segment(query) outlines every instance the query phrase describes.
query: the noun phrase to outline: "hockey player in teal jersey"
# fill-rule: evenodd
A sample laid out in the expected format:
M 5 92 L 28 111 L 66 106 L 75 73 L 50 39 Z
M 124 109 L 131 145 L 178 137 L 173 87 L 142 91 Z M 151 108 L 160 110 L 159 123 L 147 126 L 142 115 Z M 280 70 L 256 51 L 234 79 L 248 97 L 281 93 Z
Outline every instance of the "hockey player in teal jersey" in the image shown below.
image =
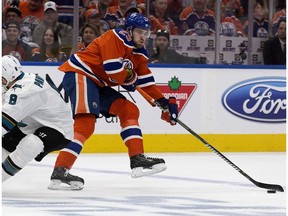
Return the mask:
M 13 176 L 23 168 L 31 161 L 35 158 L 37 161 L 41 161 L 43 157 L 53 150 L 61 149 L 67 145 L 71 140 L 73 136 L 73 122 L 71 108 L 61 97 L 58 91 L 50 84 L 41 77 L 35 74 L 22 72 L 22 68 L 20 62 L 13 56 L 7 55 L 2 57 L 2 91 L 7 91 L 2 93 L 2 146 L 2 182 Z

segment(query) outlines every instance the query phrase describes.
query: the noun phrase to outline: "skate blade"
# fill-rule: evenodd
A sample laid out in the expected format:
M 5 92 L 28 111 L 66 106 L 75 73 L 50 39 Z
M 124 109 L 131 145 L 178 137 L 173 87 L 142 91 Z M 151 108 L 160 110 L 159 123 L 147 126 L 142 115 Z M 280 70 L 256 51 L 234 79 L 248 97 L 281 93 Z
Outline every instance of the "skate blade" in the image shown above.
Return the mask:
M 143 167 L 139 167 L 132 169 L 131 177 L 133 178 L 137 178 L 150 175 L 161 172 L 167 169 L 167 166 L 164 163 L 153 165 L 151 169 L 144 169 Z
M 76 181 L 72 181 L 71 180 L 70 185 L 69 185 L 65 183 L 63 183 L 59 180 L 51 180 L 50 185 L 49 184 L 48 189 L 53 190 L 66 190 L 64 191 L 71 190 L 82 190 L 84 187 L 83 183 Z

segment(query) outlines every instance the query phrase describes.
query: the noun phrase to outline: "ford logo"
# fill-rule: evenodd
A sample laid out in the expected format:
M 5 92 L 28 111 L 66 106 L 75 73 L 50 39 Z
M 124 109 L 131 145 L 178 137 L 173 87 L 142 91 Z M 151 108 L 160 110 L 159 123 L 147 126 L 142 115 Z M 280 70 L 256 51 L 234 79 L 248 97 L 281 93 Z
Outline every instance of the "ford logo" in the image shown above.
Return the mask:
M 235 115 L 242 118 L 254 121 L 275 123 L 276 122 L 286 122 L 286 79 L 283 77 L 266 77 L 264 78 L 259 78 L 246 80 L 242 82 L 235 84 L 225 91 L 222 97 L 222 103 L 225 108 L 230 112 Z

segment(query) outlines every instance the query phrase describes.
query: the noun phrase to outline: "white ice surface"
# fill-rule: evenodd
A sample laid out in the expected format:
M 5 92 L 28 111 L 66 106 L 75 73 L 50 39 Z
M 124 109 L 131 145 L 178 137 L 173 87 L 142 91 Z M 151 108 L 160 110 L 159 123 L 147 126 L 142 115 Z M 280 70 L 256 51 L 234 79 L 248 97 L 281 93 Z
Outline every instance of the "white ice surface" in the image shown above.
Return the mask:
M 215 154 L 211 153 L 178 153 L 146 154 L 150 156 L 158 156 L 164 158 L 168 167 L 166 171 L 152 176 L 135 179 L 130 178 L 129 157 L 125 154 L 81 154 L 70 173 L 82 176 L 85 180 L 85 188 L 80 191 L 52 191 L 47 189 L 55 160 L 56 154 L 49 155 L 39 163 L 34 161 L 13 177 L 2 184 L 2 216 L 9 216 L 101 216 L 191 216 L 286 216 L 286 153 L 224 153 L 224 155 L 255 180 L 260 182 L 283 185 L 285 192 L 273 194 L 268 194 L 265 189 L 258 188 L 227 163 Z

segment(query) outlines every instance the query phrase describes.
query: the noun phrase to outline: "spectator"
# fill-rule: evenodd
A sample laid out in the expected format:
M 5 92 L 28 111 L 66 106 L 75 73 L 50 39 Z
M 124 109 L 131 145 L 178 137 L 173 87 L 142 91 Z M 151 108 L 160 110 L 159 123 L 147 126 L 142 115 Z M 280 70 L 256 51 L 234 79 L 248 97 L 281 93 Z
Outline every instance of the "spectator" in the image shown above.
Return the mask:
M 98 28 L 91 24 L 87 23 L 81 28 L 80 32 L 82 40 L 83 41 L 78 43 L 78 49 L 76 50 L 83 50 L 96 38 L 101 35 L 101 33 L 98 29 Z
M 58 17 L 58 15 L 55 2 L 49 1 L 45 3 L 44 8 L 44 19 L 35 29 L 33 33 L 33 41 L 39 45 L 40 45 L 45 31 L 47 27 L 52 27 L 55 33 L 56 32 L 57 33 L 60 46 L 63 52 L 65 50 L 66 55 L 69 56 L 72 47 L 73 41 L 73 33 L 72 28 L 71 26 L 57 21 Z
M 118 23 L 118 18 L 113 14 L 107 14 L 108 8 L 109 7 L 112 0 L 101 0 L 97 1 L 90 1 L 89 7 L 89 11 L 91 9 L 95 9 L 99 12 L 103 29 L 104 32 L 110 29 L 113 29 L 117 27 L 119 22 Z
M 129 17 L 132 13 L 137 13 L 141 14 L 141 10 L 139 8 L 132 6 L 133 7 L 129 7 L 126 11 L 124 16 L 126 20 L 128 16 Z
M 228 9 L 222 3 L 221 8 L 221 14 L 220 34 L 224 36 L 231 36 L 236 37 L 240 36 L 243 37 L 244 35 L 242 25 L 239 19 L 235 17 L 234 13 L 232 14 L 228 14 L 230 13 L 229 11 L 227 15 L 227 11 Z
M 169 31 L 170 35 L 179 35 L 178 28 L 175 24 L 173 20 L 169 17 L 168 17 L 166 13 L 168 4 L 167 5 L 167 0 L 154 0 L 154 7 L 155 11 L 153 15 L 158 19 L 162 26 L 164 26 L 165 29 Z
M 146 5 L 146 1 L 145 3 L 146 0 L 137 0 L 135 1 L 136 3 L 135 7 L 139 8 L 139 9 L 141 12 L 141 14 L 145 14 Z
M 237 18 L 245 16 L 244 15 L 244 10 L 242 6 L 242 3 L 238 0 L 222 0 L 222 4 L 223 3 L 225 7 L 227 12 L 226 15 L 227 16 L 233 16 L 237 17 Z
M 5 30 L 6 28 L 7 22 L 14 20 L 21 24 L 22 20 L 21 15 L 22 17 L 22 14 L 17 5 L 10 5 L 10 4 L 3 10 L 3 14 L 1 15 L 5 15 L 2 18 L 3 22 L 2 29 L 2 40 L 7 39 Z M 20 28 L 21 30 L 21 27 Z
M 100 35 L 104 33 L 103 25 L 102 25 L 100 12 L 96 9 L 90 9 L 85 13 L 85 17 L 86 23 L 94 25 L 98 30 L 97 30 L 100 34 Z
M 106 32 L 107 30 L 117 28 L 119 26 L 119 22 L 117 18 L 114 15 L 108 14 L 104 17 L 106 18 L 101 19 L 102 27 L 103 27 L 103 31 Z
M 179 18 L 179 14 L 182 12 L 183 8 L 183 0 L 167 0 L 167 4 L 168 6 L 166 11 L 166 15 L 173 20 L 176 26 L 179 26 L 179 22 L 180 22 Z
M 242 9 L 241 12 L 242 10 L 242 14 L 239 14 L 239 16 L 236 16 L 238 17 L 242 24 L 248 17 L 248 8 L 249 2 L 246 0 L 240 0 L 240 4 Z
M 268 38 L 269 37 L 268 32 L 268 28 L 269 22 L 267 18 L 266 17 L 265 11 L 263 5 L 262 5 L 259 3 L 255 3 L 253 9 L 253 37 L 266 38 Z M 243 28 L 245 36 L 248 36 L 248 20 L 246 20 L 243 24 Z
M 10 2 L 13 0 L 2 0 L 2 7 L 3 9 L 5 5 L 6 6 L 12 3 Z
M 284 8 L 283 8 L 275 13 L 273 16 L 273 20 L 272 23 L 273 21 L 272 28 L 272 34 L 275 35 L 277 30 L 277 23 L 278 23 L 280 19 L 286 19 L 286 2 L 284 1 L 283 0 L 284 4 Z
M 14 20 L 18 22 L 20 25 L 20 33 L 21 31 L 20 37 L 21 41 L 22 41 L 29 44 L 32 47 L 37 47 L 38 45 L 32 42 L 32 32 L 30 28 L 26 25 L 23 25 L 22 20 L 22 13 L 19 8 L 17 4 L 12 4 L 4 10 L 4 16 L 5 14 L 4 21 L 4 25 L 1 27 L 5 29 L 7 22 Z M 1 31 L 3 32 L 2 36 L 2 40 L 6 39 L 6 33 L 5 31 Z M 14 1 L 13 3 L 15 3 Z
M 215 0 L 207 0 L 206 7 L 208 9 L 214 12 L 215 14 Z M 222 1 L 221 4 L 223 4 Z
M 112 15 L 114 16 L 119 20 L 119 24 L 120 26 L 124 26 L 125 22 L 125 14 L 128 9 L 135 6 L 133 3 L 134 3 L 134 0 L 119 0 L 119 1 L 118 5 L 114 6 L 112 6 L 108 7 L 107 15 Z M 142 11 L 140 10 L 139 10 L 140 12 Z
M 132 5 L 133 7 L 137 7 L 139 9 L 140 13 L 141 14 L 145 14 L 145 7 L 146 3 L 145 5 L 145 0 L 134 0 Z M 111 8 L 113 6 L 118 6 L 119 4 L 119 0 L 112 0 L 112 2 L 110 4 Z
M 149 58 L 149 62 L 152 63 L 165 63 L 176 64 L 174 63 L 181 64 L 193 64 L 206 63 L 206 58 L 205 60 L 203 59 L 197 58 L 192 57 L 184 56 L 178 53 L 174 50 L 169 49 L 170 43 L 170 36 L 168 31 L 166 30 L 159 30 L 156 35 L 155 42 L 155 53 L 152 54 Z
M 43 20 L 44 12 L 43 0 L 31 0 L 27 1 L 13 0 L 11 4 L 17 5 L 22 13 L 22 24 L 27 27 L 30 28 L 32 34 L 37 25 Z
M 10 21 L 12 20 L 16 20 L 20 23 L 22 22 L 21 17 L 22 17 L 22 13 L 19 8 L 19 4 L 17 2 L 13 2 L 13 4 L 9 4 L 3 9 L 2 18 L 4 22 L 4 23 L 10 20 Z
M 183 34 L 186 35 L 197 35 L 201 36 L 210 35 L 214 35 L 215 33 L 215 21 L 214 12 L 206 8 L 206 6 L 207 0 L 192 0 L 192 4 L 183 9 L 183 10 L 180 15 L 181 29 Z
M 58 16 L 58 22 L 64 23 L 69 25 L 72 26 L 73 26 L 74 7 L 74 1 L 68 0 L 53 0 L 53 2 L 55 2 L 57 6 Z M 82 19 L 84 18 L 84 15 L 86 11 L 86 8 L 84 4 L 83 5 L 83 0 L 79 0 L 79 18 Z M 86 4 L 87 8 L 88 6 L 88 2 Z
M 101 19 L 103 19 L 106 15 L 111 2 L 113 1 L 111 0 L 97 0 L 99 1 L 91 2 L 90 1 L 89 8 L 90 9 L 97 9 L 99 11 Z
M 63 62 L 67 60 L 67 56 L 64 52 L 60 51 L 60 48 L 57 35 L 55 33 L 51 27 L 48 27 L 45 32 L 43 36 L 43 38 L 40 47 L 36 48 L 32 50 L 32 56 L 31 60 L 39 62 L 39 61 L 44 62 Z
M 286 1 L 284 0 L 277 0 L 276 3 L 277 1 L 276 6 L 276 11 L 279 11 L 283 9 L 284 8 L 286 8 Z
M 158 30 L 165 30 L 165 28 L 160 22 L 154 15 L 150 15 L 149 18 L 149 19 L 151 26 L 150 28 L 151 34 L 156 34 Z M 139 8 L 134 7 L 130 7 L 130 9 L 129 7 L 125 13 L 125 18 L 126 18 L 133 13 L 140 13 L 141 15 L 141 10 L 139 10 Z
M 277 25 L 277 35 L 270 39 L 264 42 L 263 53 L 264 64 L 267 65 L 286 65 L 286 20 L 287 19 L 279 20 L 279 21 Z
M 17 21 L 13 20 L 9 22 L 8 21 L 6 28 L 6 33 L 7 37 L 6 39 L 2 41 L 2 56 L 7 55 L 11 55 L 15 57 L 20 61 L 29 61 L 31 58 L 31 53 L 32 49 L 27 43 L 23 42 L 19 39 L 20 35 L 20 25 Z

